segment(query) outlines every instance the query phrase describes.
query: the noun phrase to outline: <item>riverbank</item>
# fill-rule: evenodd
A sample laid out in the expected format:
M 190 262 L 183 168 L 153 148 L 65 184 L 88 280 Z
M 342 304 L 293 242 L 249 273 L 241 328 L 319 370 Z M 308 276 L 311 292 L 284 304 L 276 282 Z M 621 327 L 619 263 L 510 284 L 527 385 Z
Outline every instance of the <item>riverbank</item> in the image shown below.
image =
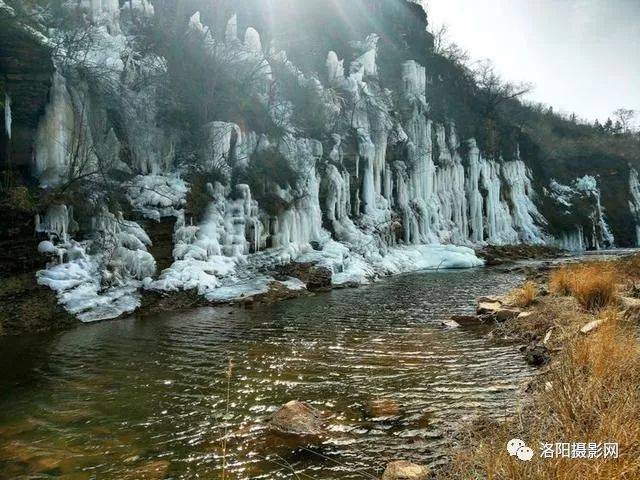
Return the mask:
M 22 234 L 18 242 L 8 242 L 4 257 L 0 259 L 3 281 L 3 286 L 0 290 L 1 307 L 0 312 L 0 336 L 12 336 L 61 330 L 82 324 L 82 322 L 69 313 L 57 302 L 55 292 L 37 283 L 36 272 L 46 266 L 48 260 L 45 255 L 37 253 L 37 239 L 31 234 Z M 361 287 L 362 282 L 355 278 L 351 281 L 346 277 L 338 282 L 333 281 L 331 269 L 313 262 L 298 262 L 294 261 L 267 273 L 275 280 L 258 293 L 252 293 L 230 300 L 209 300 L 195 290 L 164 292 L 142 289 L 141 294 L 141 304 L 134 315 L 144 317 L 155 316 L 168 312 L 183 311 L 194 308 L 223 305 L 237 305 L 250 308 L 258 304 L 268 304 L 333 289 Z M 486 265 L 508 265 L 521 260 L 555 258 L 567 254 L 553 247 L 513 245 L 498 247 L 491 246 L 476 251 L 477 256 L 485 261 Z M 165 267 L 171 263 L 169 256 L 171 240 L 167 235 L 154 234 L 154 254 L 158 255 L 160 266 Z M 409 258 L 402 260 L 409 264 L 413 263 L 413 269 L 421 266 L 414 259 Z M 392 265 L 389 270 L 412 270 L 411 266 L 400 267 Z M 297 288 L 289 288 L 292 278 Z M 432 261 L 435 270 L 439 262 Z
M 436 473 L 437 480 L 472 478 L 513 479 L 630 479 L 640 477 L 640 421 L 636 413 L 640 410 L 640 345 L 637 334 L 637 325 L 640 318 L 640 255 L 607 261 L 594 261 L 562 266 L 549 272 L 540 272 L 520 288 L 495 301 L 495 310 L 520 309 L 518 314 L 498 325 L 490 335 L 495 342 L 519 342 L 528 361 L 540 367 L 539 375 L 524 388 L 519 413 L 505 423 L 479 417 L 453 439 L 454 451 L 447 466 Z M 532 461 L 523 461 L 507 452 L 507 442 L 514 438 L 522 439 L 533 451 Z M 604 458 L 604 443 L 618 445 L 617 458 Z M 492 307 L 485 301 L 480 310 Z

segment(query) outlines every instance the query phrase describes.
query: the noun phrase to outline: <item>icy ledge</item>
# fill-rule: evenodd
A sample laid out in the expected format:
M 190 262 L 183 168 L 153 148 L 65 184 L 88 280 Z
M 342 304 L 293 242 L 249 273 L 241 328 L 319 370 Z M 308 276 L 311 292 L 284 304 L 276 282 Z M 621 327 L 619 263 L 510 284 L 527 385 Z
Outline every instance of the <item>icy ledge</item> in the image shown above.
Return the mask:
M 309 246 L 291 246 L 237 258 L 217 257 L 208 261 L 197 260 L 179 261 L 163 272 L 158 280 L 148 285 L 148 289 L 163 292 L 175 292 L 185 290 L 195 290 L 211 302 L 229 302 L 267 293 L 272 286 L 277 285 L 293 291 L 306 290 L 305 284 L 294 277 L 280 282 L 269 275 L 252 273 L 292 261 L 316 264 L 330 269 L 332 273 L 332 286 L 337 287 L 348 285 L 365 285 L 375 278 L 411 272 L 444 269 L 463 269 L 484 266 L 484 261 L 478 258 L 472 248 L 449 245 L 421 245 L 390 248 L 385 255 L 378 255 L 368 259 L 352 252 L 343 244 L 330 240 L 324 245 L 322 250 L 314 250 Z

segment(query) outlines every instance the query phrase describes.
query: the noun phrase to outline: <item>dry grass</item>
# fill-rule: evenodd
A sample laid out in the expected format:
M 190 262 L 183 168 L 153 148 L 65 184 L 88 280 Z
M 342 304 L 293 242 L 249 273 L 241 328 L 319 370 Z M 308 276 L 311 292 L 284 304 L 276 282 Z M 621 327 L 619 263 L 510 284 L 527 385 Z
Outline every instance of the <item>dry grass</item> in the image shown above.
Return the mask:
M 583 264 L 563 266 L 551 274 L 549 285 L 551 292 L 560 295 L 572 295 L 586 311 L 597 311 L 612 305 L 617 297 L 617 275 L 614 269 L 614 264 L 610 262 L 595 262 Z
M 600 480 L 640 479 L 640 352 L 640 343 L 628 325 L 620 324 L 615 310 L 606 310 L 599 315 L 606 321 L 602 327 L 587 337 L 574 334 L 549 371 L 539 379 L 539 387 L 530 404 L 526 405 L 517 419 L 501 424 L 491 423 L 480 432 L 471 432 L 464 443 L 468 447 L 454 456 L 450 467 L 438 476 L 442 479 L 519 479 L 570 480 L 579 479 Z M 552 459 L 540 458 L 541 443 L 591 442 L 600 443 L 619 442 L 619 459 Z M 506 450 L 506 442 L 513 437 L 522 438 L 537 454 L 531 462 L 523 462 L 509 456 Z
M 538 288 L 535 282 L 531 281 L 526 281 L 522 287 L 516 290 L 513 294 L 512 300 L 514 305 L 521 308 L 526 308 L 533 304 L 538 294 Z

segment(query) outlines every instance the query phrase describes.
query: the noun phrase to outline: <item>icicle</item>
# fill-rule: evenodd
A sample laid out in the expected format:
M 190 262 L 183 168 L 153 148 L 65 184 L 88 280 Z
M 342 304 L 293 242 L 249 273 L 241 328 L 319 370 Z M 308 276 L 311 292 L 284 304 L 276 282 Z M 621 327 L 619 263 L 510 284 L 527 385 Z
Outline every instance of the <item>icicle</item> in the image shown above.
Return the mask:
M 533 190 L 530 178 L 530 173 L 522 160 L 515 160 L 508 162 L 504 162 L 502 166 L 502 173 L 506 184 L 509 197 L 514 226 L 518 232 L 520 241 L 531 244 L 542 244 L 547 240 L 538 225 L 546 222 L 539 212 L 531 199 L 531 195 Z
M 635 222 L 636 242 L 636 246 L 640 246 L 640 185 L 638 173 L 636 169 L 632 168 L 629 174 L 629 183 L 631 198 L 629 201 L 629 208 Z
M 262 54 L 262 45 L 260 35 L 253 27 L 248 27 L 245 33 L 245 47 L 251 52 L 258 54 Z
M 466 179 L 466 194 L 468 199 L 469 213 L 470 239 L 472 243 L 480 243 L 484 241 L 483 197 L 479 190 L 481 170 L 481 164 L 480 151 L 474 138 L 468 141 L 469 150 L 468 157 L 468 175 Z
M 327 69 L 328 74 L 329 84 L 334 84 L 340 80 L 344 78 L 344 61 L 340 60 L 337 55 L 334 51 L 330 51 L 327 57 L 326 63 Z
M 45 114 L 40 121 L 36 135 L 35 146 L 35 175 L 40 178 L 43 186 L 54 185 L 67 175 L 67 170 L 72 150 L 75 121 L 75 116 L 73 106 L 64 77 L 55 71 L 53 78 L 53 82 L 50 92 L 50 100 L 45 110 Z
M 569 232 L 563 232 L 560 237 L 556 239 L 556 245 L 560 248 L 567 251 L 572 252 L 581 252 L 585 250 L 584 239 L 584 235 L 582 226 L 578 226 L 575 231 Z
M 12 134 L 12 118 L 11 103 L 11 99 L 7 92 L 5 92 L 4 111 L 5 132 L 7 137 L 11 140 Z
M 575 181 L 575 189 L 594 200 L 593 210 L 590 216 L 592 224 L 592 239 L 591 246 L 597 249 L 613 247 L 615 242 L 613 235 L 606 221 L 604 213 L 604 209 L 601 204 L 601 194 L 597 184 L 596 178 L 592 176 L 586 175 Z
M 226 27 L 225 34 L 225 43 L 231 43 L 237 41 L 238 37 L 238 32 L 237 15 L 233 14 L 229 20 Z

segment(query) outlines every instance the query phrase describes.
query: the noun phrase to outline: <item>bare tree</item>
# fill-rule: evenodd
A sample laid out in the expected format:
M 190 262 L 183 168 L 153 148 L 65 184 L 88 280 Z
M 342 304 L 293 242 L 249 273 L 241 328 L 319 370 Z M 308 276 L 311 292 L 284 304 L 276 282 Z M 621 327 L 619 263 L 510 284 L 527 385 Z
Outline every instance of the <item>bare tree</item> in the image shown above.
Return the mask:
M 486 61 L 478 62 L 472 70 L 476 84 L 478 88 L 478 97 L 482 105 L 484 116 L 491 117 L 499 106 L 505 102 L 519 98 L 528 93 L 533 89 L 531 83 L 514 83 L 506 81 L 498 74 L 494 66 L 490 61 Z
M 633 121 L 636 116 L 636 110 L 630 109 L 620 108 L 613 112 L 614 118 L 619 122 L 621 126 L 622 132 L 626 134 L 631 132 L 633 125 Z
M 433 50 L 434 54 L 439 55 L 460 66 L 467 66 L 470 61 L 470 56 L 468 52 L 449 39 L 449 33 L 447 24 L 443 24 L 432 33 L 434 40 L 434 45 Z

